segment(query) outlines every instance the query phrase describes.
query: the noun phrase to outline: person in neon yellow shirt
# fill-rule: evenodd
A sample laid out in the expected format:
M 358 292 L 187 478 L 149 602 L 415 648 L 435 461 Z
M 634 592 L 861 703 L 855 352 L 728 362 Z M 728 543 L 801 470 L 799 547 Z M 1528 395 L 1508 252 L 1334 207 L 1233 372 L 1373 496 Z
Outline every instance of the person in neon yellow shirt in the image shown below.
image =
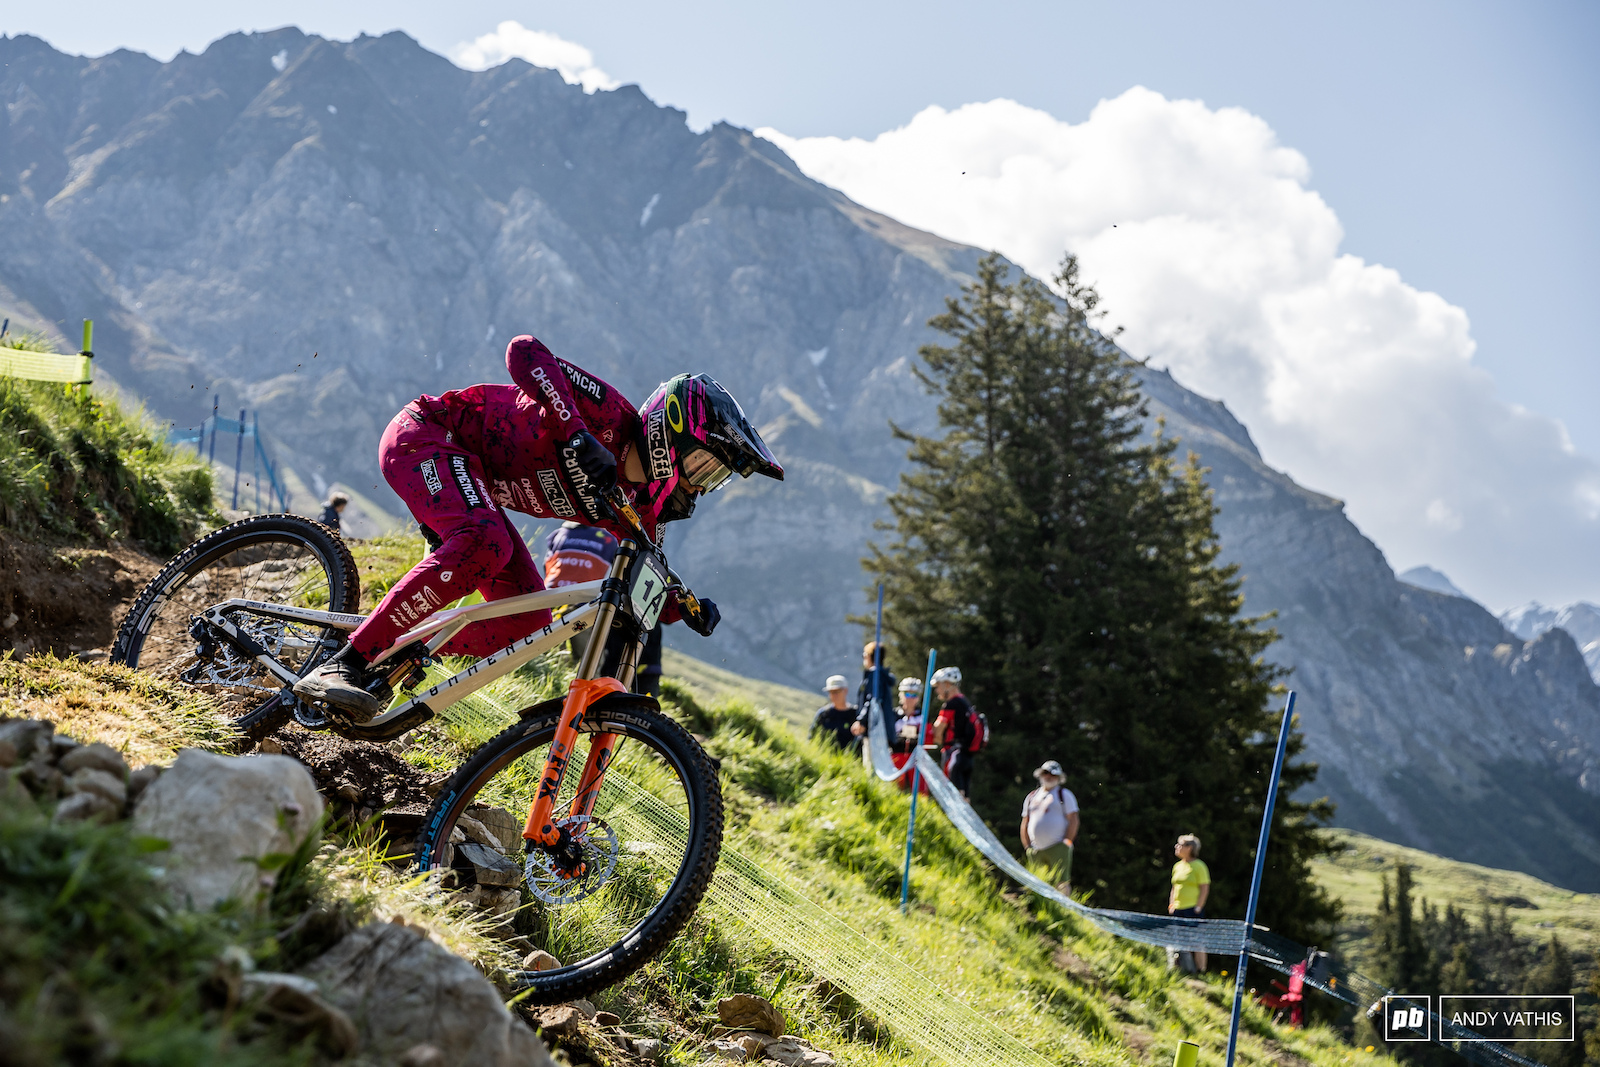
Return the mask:
M 1169 899 L 1168 913 L 1178 917 L 1202 918 L 1204 906 L 1209 895 L 1210 881 L 1209 871 L 1205 863 L 1198 858 L 1201 846 L 1199 838 L 1191 833 L 1179 837 L 1173 850 L 1178 859 L 1174 865 L 1171 877 L 1172 886 Z M 1203 951 L 1194 951 L 1195 965 L 1203 972 L 1206 968 L 1208 955 Z

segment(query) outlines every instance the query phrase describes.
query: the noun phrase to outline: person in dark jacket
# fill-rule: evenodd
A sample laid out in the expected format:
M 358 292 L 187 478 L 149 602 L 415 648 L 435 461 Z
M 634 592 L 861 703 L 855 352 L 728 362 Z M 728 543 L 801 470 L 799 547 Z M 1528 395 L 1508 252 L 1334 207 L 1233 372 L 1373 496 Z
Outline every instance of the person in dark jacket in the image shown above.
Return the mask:
M 339 531 L 341 527 L 341 515 L 350 501 L 348 495 L 342 492 L 336 491 L 330 494 L 324 505 L 319 521 L 334 530 Z
M 810 733 L 813 738 L 819 735 L 845 750 L 851 747 L 859 730 L 858 723 L 859 707 L 848 703 L 846 678 L 842 675 L 833 675 L 828 678 L 825 687 L 830 703 L 820 708 L 816 714 Z

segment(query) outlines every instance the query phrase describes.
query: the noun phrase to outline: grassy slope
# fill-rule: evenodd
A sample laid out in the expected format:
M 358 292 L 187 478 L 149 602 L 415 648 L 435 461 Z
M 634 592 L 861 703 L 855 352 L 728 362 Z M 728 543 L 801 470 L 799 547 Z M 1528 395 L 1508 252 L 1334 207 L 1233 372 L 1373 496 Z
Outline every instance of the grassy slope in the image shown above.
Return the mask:
M 729 818 L 728 845 L 786 881 L 926 978 L 929 994 L 966 1004 L 1054 1062 L 1109 1065 L 1168 1062 L 1179 1039 L 1199 1041 L 1207 1058 L 1222 1058 L 1232 987 L 1223 975 L 1187 980 L 1167 971 L 1162 952 L 1116 940 L 1000 881 L 932 805 L 921 805 L 911 915 L 901 917 L 897 905 L 908 801 L 897 788 L 868 778 L 858 761 L 813 745 L 798 737 L 819 700 L 797 690 L 751 680 L 669 651 L 666 705 L 708 740 L 708 749 L 722 761 Z M 823 999 L 811 975 L 784 952 L 785 938 L 821 936 L 807 928 L 750 930 L 706 907 L 660 959 L 595 1001 L 629 1021 L 670 1018 L 680 1043 L 674 1062 L 698 1063 L 716 999 L 740 990 L 772 996 L 791 1020 L 793 1029 L 851 1064 L 925 1063 L 895 1035 L 892 1010 L 879 1017 L 842 998 Z M 494 709 L 514 709 L 551 694 L 562 681 L 559 659 L 490 688 L 483 704 L 446 715 L 446 727 L 415 738 L 406 758 L 430 768 L 452 765 L 471 742 L 495 730 Z M 1351 1049 L 1325 1028 L 1298 1032 L 1273 1026 L 1260 1008 L 1247 1011 L 1240 1063 L 1337 1065 L 1393 1062 Z M 421 539 L 395 535 L 353 546 L 363 573 L 365 603 L 390 584 L 422 554 Z
M 112 399 L 98 397 L 89 389 L 0 378 L 0 516 L 10 531 L 28 531 L 28 540 L 46 536 L 62 540 L 95 542 L 128 537 L 158 552 L 172 553 L 193 537 L 200 525 L 213 518 L 210 473 L 192 457 L 166 445 L 164 429 Z M 10 347 L 41 349 L 31 338 L 7 338 Z
M 1600 956 L 1600 895 L 1569 892 L 1519 872 L 1499 870 L 1451 860 L 1347 830 L 1331 830 L 1327 833 L 1345 846 L 1344 851 L 1315 862 L 1312 867 L 1318 883 L 1346 905 L 1346 917 L 1340 931 L 1340 946 L 1359 970 L 1371 963 L 1367 939 L 1371 917 L 1376 913 L 1385 874 L 1392 880 L 1396 861 L 1412 866 L 1416 896 L 1441 907 L 1450 902 L 1466 912 L 1476 924 L 1484 904 L 1505 905 L 1518 936 L 1538 944 L 1557 934 L 1573 953 L 1578 970 L 1591 970 Z

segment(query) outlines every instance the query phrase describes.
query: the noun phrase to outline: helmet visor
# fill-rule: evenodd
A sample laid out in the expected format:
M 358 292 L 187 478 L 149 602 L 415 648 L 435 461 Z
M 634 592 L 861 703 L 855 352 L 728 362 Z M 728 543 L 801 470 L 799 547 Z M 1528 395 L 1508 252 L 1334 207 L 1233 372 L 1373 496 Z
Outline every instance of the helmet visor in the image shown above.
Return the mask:
M 708 450 L 698 447 L 684 456 L 679 465 L 681 475 L 689 484 L 707 493 L 719 487 L 731 477 L 733 472 L 729 466 Z

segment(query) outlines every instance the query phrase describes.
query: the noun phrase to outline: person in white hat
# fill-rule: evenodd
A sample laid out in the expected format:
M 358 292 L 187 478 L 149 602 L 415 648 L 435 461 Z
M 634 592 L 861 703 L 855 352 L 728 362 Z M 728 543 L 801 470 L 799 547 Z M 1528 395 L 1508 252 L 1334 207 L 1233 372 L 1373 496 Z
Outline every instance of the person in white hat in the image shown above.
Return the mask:
M 1039 782 L 1039 787 L 1028 795 L 1023 806 L 1020 839 L 1025 848 L 1029 867 L 1044 880 L 1053 883 L 1063 895 L 1071 895 L 1071 872 L 1075 841 L 1080 827 L 1079 807 L 1074 794 L 1064 786 L 1064 774 L 1060 763 L 1053 759 L 1046 761 L 1032 773 Z
M 849 749 L 861 730 L 857 729 L 860 708 L 848 702 L 847 679 L 842 675 L 832 675 L 826 680 L 825 689 L 830 702 L 818 709 L 809 735 L 815 737 L 820 733 L 823 738 L 832 742 L 842 749 Z

